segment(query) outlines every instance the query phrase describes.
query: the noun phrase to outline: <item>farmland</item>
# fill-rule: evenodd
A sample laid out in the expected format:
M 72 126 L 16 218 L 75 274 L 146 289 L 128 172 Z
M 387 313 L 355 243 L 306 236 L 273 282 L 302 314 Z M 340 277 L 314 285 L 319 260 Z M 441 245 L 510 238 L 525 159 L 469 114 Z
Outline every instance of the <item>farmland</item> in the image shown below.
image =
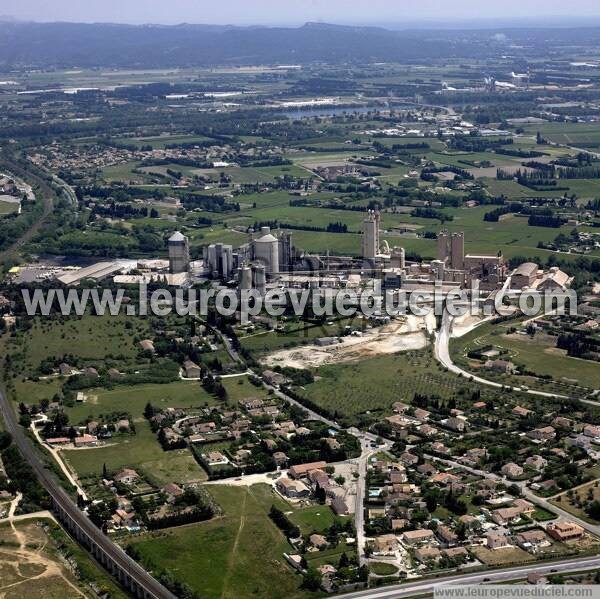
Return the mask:
M 464 386 L 459 377 L 450 375 L 442 370 L 429 351 L 393 355 L 367 359 L 354 363 L 322 366 L 317 370 L 314 383 L 305 386 L 301 393 L 315 403 L 343 421 L 353 423 L 362 418 L 369 419 L 381 413 L 389 412 L 393 403 L 397 401 L 410 401 L 415 393 L 436 395 L 444 399 L 456 396 Z

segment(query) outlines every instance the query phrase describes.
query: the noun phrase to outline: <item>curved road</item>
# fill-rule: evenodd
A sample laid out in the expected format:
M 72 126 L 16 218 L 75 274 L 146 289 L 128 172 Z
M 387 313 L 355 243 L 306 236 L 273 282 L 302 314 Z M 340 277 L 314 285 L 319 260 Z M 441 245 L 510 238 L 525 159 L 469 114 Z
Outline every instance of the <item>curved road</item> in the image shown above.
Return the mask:
M 174 595 L 156 580 L 118 546 L 99 530 L 77 506 L 71 498 L 43 465 L 37 456 L 18 423 L 11 405 L 0 391 L 0 412 L 3 418 L 6 429 L 12 436 L 15 443 L 23 456 L 31 466 L 39 480 L 52 498 L 101 550 L 151 596 L 157 599 L 176 599 Z
M 480 377 L 462 369 L 453 363 L 449 351 L 449 344 L 452 319 L 446 310 L 443 316 L 441 328 L 435 335 L 434 354 L 436 359 L 451 372 L 463 376 L 472 381 L 497 388 L 504 388 L 513 391 L 534 395 L 559 399 L 568 399 L 567 396 L 558 394 L 528 389 L 524 389 L 520 387 L 513 387 L 499 383 Z

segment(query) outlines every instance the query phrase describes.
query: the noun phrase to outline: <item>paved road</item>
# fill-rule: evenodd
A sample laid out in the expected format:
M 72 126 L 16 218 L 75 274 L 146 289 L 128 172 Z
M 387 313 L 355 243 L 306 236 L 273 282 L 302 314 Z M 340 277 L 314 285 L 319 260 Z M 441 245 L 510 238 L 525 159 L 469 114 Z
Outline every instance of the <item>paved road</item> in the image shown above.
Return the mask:
M 5 168 L 18 177 L 29 184 L 33 183 L 32 188 L 37 184 L 40 188 L 41 199 L 43 203 L 43 212 L 39 219 L 19 238 L 12 243 L 11 246 L 0 253 L 0 261 L 14 256 L 18 249 L 35 235 L 41 227 L 43 223 L 53 210 L 53 202 L 54 192 L 45 181 L 33 174 L 28 172 L 6 155 L 0 156 L 0 167 Z
M 174 595 L 163 586 L 97 528 L 76 505 L 71 498 L 43 465 L 37 456 L 32 446 L 23 433 L 22 428 L 18 425 L 12 406 L 0 391 L 0 412 L 3 418 L 6 429 L 12 436 L 15 443 L 23 456 L 31 466 L 38 479 L 53 499 L 85 533 L 107 555 L 125 572 L 152 596 L 158 599 L 176 599 Z
M 475 585 L 486 583 L 500 583 L 517 580 L 524 580 L 531 573 L 549 574 L 555 572 L 559 573 L 578 572 L 600 569 L 600 557 L 564 560 L 558 562 L 543 564 L 534 564 L 498 570 L 491 570 L 483 572 L 450 576 L 426 581 L 418 581 L 344 594 L 337 596 L 344 599 L 398 599 L 433 593 L 436 588 L 452 585 L 458 586 Z
M 450 356 L 449 349 L 449 342 L 452 323 L 452 319 L 446 311 L 444 314 L 440 330 L 435 333 L 434 354 L 436 359 L 451 372 L 461 375 L 472 381 L 485 385 L 517 392 L 525 393 L 532 395 L 557 399 L 570 399 L 565 395 L 529 389 L 524 389 L 520 387 L 504 385 L 481 377 L 464 370 L 454 364 Z M 598 407 L 600 407 L 600 402 L 587 399 L 579 399 L 580 402 Z
M 435 335 L 434 354 L 437 360 L 451 372 L 463 376 L 472 381 L 497 388 L 504 388 L 513 391 L 527 393 L 532 395 L 555 398 L 556 399 L 569 399 L 564 395 L 528 389 L 523 389 L 520 387 L 513 387 L 480 377 L 462 369 L 453 363 L 449 351 L 449 342 L 452 319 L 446 310 L 442 319 L 442 324 L 440 329 Z

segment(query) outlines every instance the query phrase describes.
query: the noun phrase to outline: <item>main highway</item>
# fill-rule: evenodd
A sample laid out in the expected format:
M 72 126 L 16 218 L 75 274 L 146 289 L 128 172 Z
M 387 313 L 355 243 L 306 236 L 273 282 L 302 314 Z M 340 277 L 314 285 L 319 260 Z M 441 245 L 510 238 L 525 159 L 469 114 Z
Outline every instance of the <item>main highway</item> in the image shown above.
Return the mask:
M 600 569 L 600 557 L 595 556 L 587 558 L 579 558 L 554 562 L 531 564 L 509 568 L 467 574 L 466 573 L 434 579 L 425 580 L 421 579 L 406 583 L 342 594 L 337 596 L 341 599 L 401 599 L 423 595 L 432 594 L 436 588 L 442 588 L 446 586 L 459 586 L 463 587 L 488 583 L 493 584 L 500 584 L 512 581 L 524 580 L 530 573 L 538 573 L 544 575 L 555 573 L 582 572 Z
M 134 560 L 127 555 L 123 549 L 114 543 L 93 524 L 89 519 L 79 508 L 54 477 L 42 464 L 17 421 L 11 404 L 0 391 L 0 412 L 3 418 L 6 430 L 12 435 L 13 440 L 23 456 L 31 466 L 39 481 L 44 487 L 52 498 L 55 504 L 59 506 L 80 529 L 117 567 L 128 575 L 150 597 L 157 599 L 176 599 L 174 595 L 147 572 Z

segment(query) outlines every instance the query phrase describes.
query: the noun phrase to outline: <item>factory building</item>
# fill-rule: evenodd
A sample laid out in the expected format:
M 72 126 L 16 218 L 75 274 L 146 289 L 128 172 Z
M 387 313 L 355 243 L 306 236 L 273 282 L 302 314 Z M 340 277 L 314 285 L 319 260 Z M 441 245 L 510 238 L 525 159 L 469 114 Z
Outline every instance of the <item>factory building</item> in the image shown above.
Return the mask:
M 404 248 L 400 247 L 395 247 L 391 250 L 390 259 L 390 267 L 397 269 L 406 269 L 406 261 L 405 252 Z
M 263 265 L 266 273 L 272 277 L 276 277 L 280 271 L 279 251 L 280 241 L 270 231 L 270 227 L 261 227 L 260 236 L 252 241 L 253 252 L 253 260 Z
M 213 278 L 223 279 L 227 280 L 231 278 L 234 268 L 234 258 L 233 247 L 230 245 L 226 245 L 219 243 L 215 243 L 204 248 L 204 261 L 205 267 Z
M 380 245 L 379 229 L 380 221 L 380 215 L 378 211 L 370 210 L 367 217 L 363 222 L 362 255 L 363 259 L 368 260 L 373 260 L 378 256 Z
M 288 232 L 282 232 L 279 238 L 279 272 L 288 272 L 292 269 L 293 259 L 293 253 L 292 234 Z
M 456 233 L 450 234 L 446 231 L 443 231 L 438 234 L 437 243 L 437 248 L 438 260 L 445 262 L 447 267 L 456 270 L 462 270 L 464 267 L 464 233 Z
M 184 236 L 181 232 L 177 231 L 168 240 L 169 263 L 170 273 L 173 274 L 184 273 L 189 271 L 190 262 L 189 247 L 189 243 L 188 238 Z

